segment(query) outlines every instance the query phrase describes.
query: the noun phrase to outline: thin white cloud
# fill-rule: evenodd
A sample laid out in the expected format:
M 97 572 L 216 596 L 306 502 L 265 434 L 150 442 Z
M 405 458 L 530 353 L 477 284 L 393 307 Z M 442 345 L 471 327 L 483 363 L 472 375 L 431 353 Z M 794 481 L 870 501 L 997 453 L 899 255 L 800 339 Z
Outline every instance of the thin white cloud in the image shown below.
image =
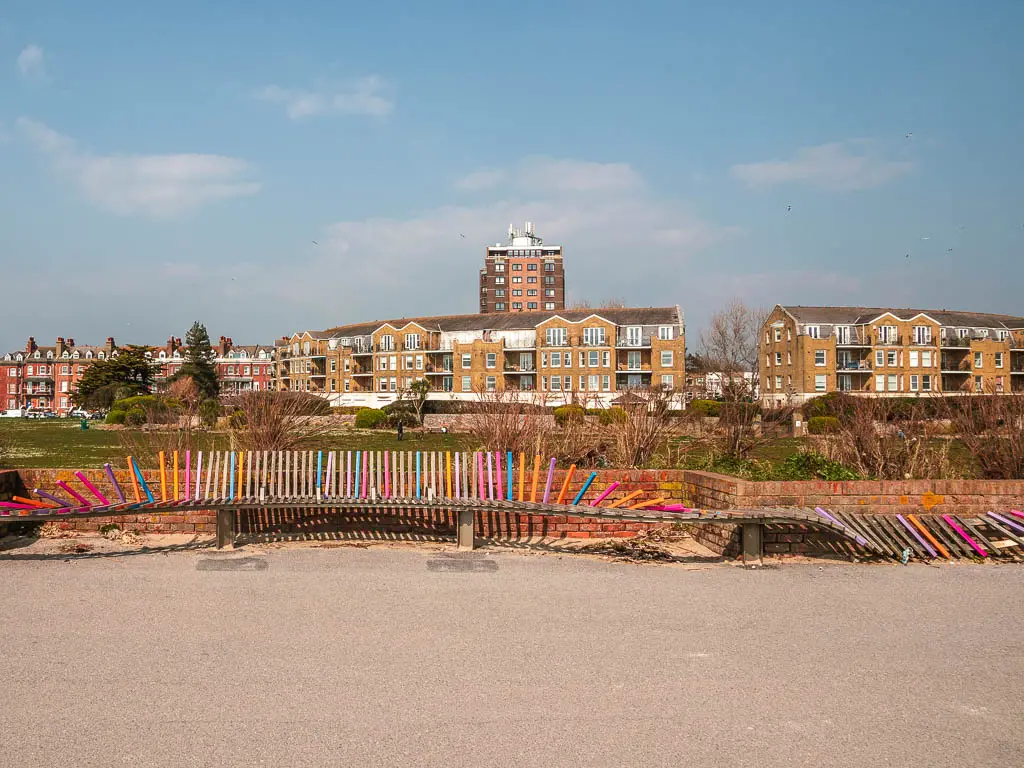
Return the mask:
M 283 106 L 288 117 L 294 120 L 332 113 L 337 114 L 366 115 L 382 117 L 392 113 L 395 105 L 385 81 L 375 76 L 368 76 L 340 85 L 325 85 L 309 89 L 272 85 L 264 86 L 255 92 L 255 98 Z
M 907 174 L 914 169 L 911 161 L 886 159 L 878 154 L 870 142 L 849 141 L 829 143 L 800 149 L 789 159 L 734 165 L 731 170 L 733 176 L 748 187 L 754 189 L 789 184 L 804 184 L 831 191 L 861 190 L 882 186 Z
M 479 191 L 493 188 L 499 185 L 506 177 L 506 172 L 502 169 L 480 169 L 469 174 L 457 180 L 454 186 L 458 189 L 470 191 Z
M 31 44 L 22 49 L 17 58 L 17 67 L 22 77 L 26 79 L 40 81 L 48 79 L 43 50 L 39 45 Z
M 74 140 L 58 133 L 42 123 L 25 118 L 18 118 L 18 127 L 31 143 L 51 161 L 58 173 L 71 179 L 88 199 L 106 209 L 119 214 L 138 214 L 161 217 L 178 215 L 208 202 L 252 195 L 260 190 L 262 184 L 247 179 L 251 167 L 243 160 L 227 156 L 207 154 L 127 155 L 99 155 L 80 149 Z

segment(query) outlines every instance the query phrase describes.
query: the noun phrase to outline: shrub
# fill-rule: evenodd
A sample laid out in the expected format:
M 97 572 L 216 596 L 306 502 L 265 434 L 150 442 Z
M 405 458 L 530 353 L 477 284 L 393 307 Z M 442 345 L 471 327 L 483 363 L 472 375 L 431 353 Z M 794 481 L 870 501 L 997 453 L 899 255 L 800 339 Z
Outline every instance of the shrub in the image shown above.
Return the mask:
M 397 428 L 400 423 L 406 427 L 414 428 L 419 426 L 419 421 L 416 412 L 415 406 L 411 401 L 405 400 L 398 400 L 382 408 L 385 418 L 376 426 L 383 426 L 391 428 Z M 357 415 L 357 427 L 358 425 L 358 413 Z
M 807 425 L 808 431 L 812 434 L 816 435 L 836 433 L 840 431 L 841 425 L 839 418 L 835 416 L 813 416 L 808 420 Z
M 141 426 L 147 422 L 146 411 L 138 407 L 137 408 L 133 408 L 125 412 L 124 421 L 124 425 L 135 427 Z
M 859 479 L 857 473 L 837 461 L 833 461 L 822 455 L 813 451 L 802 451 L 787 458 L 778 468 L 775 474 L 778 479 L 785 480 L 818 480 L 835 481 L 854 480 Z
M 108 413 L 105 419 L 105 424 L 122 425 L 125 423 L 126 414 L 125 410 L 115 409 Z
M 362 408 L 356 414 L 355 423 L 355 427 L 361 429 L 374 429 L 381 425 L 386 419 L 386 415 L 383 410 L 370 408 Z
M 199 412 L 201 422 L 206 426 L 212 426 L 216 425 L 217 420 L 220 415 L 221 408 L 219 402 L 215 399 L 212 398 L 204 400 L 200 405 Z
M 228 419 L 228 426 L 234 430 L 240 430 L 245 428 L 247 424 L 247 414 L 242 410 L 235 410 Z
M 113 406 L 114 409 L 126 411 L 130 411 L 136 408 L 143 410 L 147 410 L 151 408 L 155 408 L 159 406 L 159 398 L 155 395 L 138 395 L 117 400 Z
M 599 411 L 599 421 L 601 425 L 606 426 L 623 423 L 628 419 L 628 415 L 624 409 L 618 406 L 613 406 Z
M 688 409 L 692 410 L 695 415 L 705 417 L 719 417 L 721 410 L 721 402 L 710 400 L 693 400 L 688 404 Z
M 583 407 L 575 404 L 571 404 L 555 408 L 553 413 L 556 423 L 560 427 L 564 427 L 570 422 L 584 421 L 585 411 Z

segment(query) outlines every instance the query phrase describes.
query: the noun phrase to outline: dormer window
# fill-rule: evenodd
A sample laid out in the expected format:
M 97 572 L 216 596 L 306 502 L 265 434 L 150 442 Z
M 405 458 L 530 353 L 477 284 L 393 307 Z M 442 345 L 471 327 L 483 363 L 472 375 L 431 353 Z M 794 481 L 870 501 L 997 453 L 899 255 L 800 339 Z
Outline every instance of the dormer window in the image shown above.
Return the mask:
M 818 339 L 820 338 L 820 326 L 814 325 L 810 325 L 805 327 L 805 331 L 807 336 L 811 338 Z
M 38 351 L 36 351 L 33 356 L 36 359 L 40 359 L 41 357 L 41 353 Z
M 62 353 L 61 357 L 64 359 L 68 359 L 69 357 L 70 356 L 68 351 L 66 350 Z
M 159 354 L 159 359 L 163 360 L 166 359 L 166 353 L 165 351 L 161 351 Z
M 105 359 L 105 353 L 103 352 L 99 352 L 97 356 L 101 360 Z M 93 352 L 89 351 L 86 356 L 91 358 Z
M 72 359 L 80 359 L 80 353 L 76 350 L 72 355 Z M 86 357 L 91 357 L 91 351 L 86 353 Z

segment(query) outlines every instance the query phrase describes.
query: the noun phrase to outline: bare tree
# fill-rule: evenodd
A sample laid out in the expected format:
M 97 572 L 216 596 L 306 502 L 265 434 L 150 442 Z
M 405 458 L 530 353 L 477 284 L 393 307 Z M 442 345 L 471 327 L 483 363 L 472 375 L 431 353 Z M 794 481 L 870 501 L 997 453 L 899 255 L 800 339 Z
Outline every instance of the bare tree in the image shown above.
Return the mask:
M 247 451 L 266 450 L 289 450 L 310 445 L 329 431 L 329 426 L 322 417 L 330 409 L 325 401 L 313 395 L 289 392 L 251 391 L 232 398 L 227 404 L 235 411 L 229 421 L 232 444 L 238 449 Z
M 761 327 L 769 314 L 765 309 L 748 307 L 741 299 L 734 299 L 724 308 L 711 316 L 707 328 L 702 331 L 700 338 L 701 355 L 710 367 L 726 374 L 732 374 L 746 372 L 756 372 L 758 359 L 757 342 Z
M 479 391 L 472 415 L 468 420 L 467 431 L 473 441 L 485 450 L 532 454 L 540 448 L 544 433 L 550 431 L 550 427 L 540 416 L 544 410 L 535 403 L 524 402 L 519 399 L 515 390 Z
M 670 390 L 657 388 L 639 392 L 633 389 L 623 396 L 622 408 L 625 412 L 625 418 L 611 421 L 604 429 L 609 442 L 613 464 L 622 467 L 642 467 L 647 465 L 655 454 L 664 446 L 673 429 L 672 409 L 680 407 L 678 394 Z

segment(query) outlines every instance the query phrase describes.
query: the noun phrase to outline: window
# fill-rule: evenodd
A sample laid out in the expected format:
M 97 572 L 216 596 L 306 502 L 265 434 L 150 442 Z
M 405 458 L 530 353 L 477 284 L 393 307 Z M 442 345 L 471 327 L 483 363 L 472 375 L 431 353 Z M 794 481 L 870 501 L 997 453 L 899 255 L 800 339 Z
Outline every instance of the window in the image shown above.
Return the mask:
M 530 296 L 537 296 L 538 293 L 536 289 L 528 289 L 527 291 L 527 295 Z
M 527 309 L 536 310 L 538 306 L 537 302 L 528 302 L 527 305 Z
M 463 369 L 467 369 L 471 367 L 472 361 L 472 357 L 470 353 L 463 353 L 461 356 L 461 366 Z
M 561 353 L 556 352 L 551 354 L 550 365 L 552 367 L 561 367 Z
M 380 346 L 380 351 L 394 351 L 394 337 L 391 335 L 382 335 L 379 340 Z
M 386 392 L 387 390 L 387 379 L 382 377 L 379 381 L 379 390 Z
M 587 353 L 581 351 L 579 354 L 579 367 L 585 367 L 587 359 Z
M 67 365 L 65 365 L 61 367 L 61 373 L 65 375 L 69 374 L 71 368 Z
M 775 342 L 781 341 L 781 328 L 773 328 L 773 337 Z
M 912 349 L 909 353 L 909 367 L 914 368 L 919 367 L 919 356 L 918 351 Z
M 595 351 L 590 351 L 588 354 L 588 359 L 587 363 L 589 367 L 599 367 L 599 352 Z
M 597 375 L 591 375 L 587 377 L 587 388 L 591 391 L 598 391 L 599 387 L 600 377 Z
M 389 379 L 389 392 L 397 392 L 397 380 L 394 376 Z
M 545 306 L 545 310 L 554 310 L 556 305 L 552 302 L 548 302 L 543 306 Z
M 604 351 L 600 354 L 602 354 L 602 367 L 610 367 L 610 354 L 608 351 Z
M 915 344 L 930 344 L 932 337 L 932 330 L 930 326 L 913 326 L 913 338 Z
M 495 308 L 497 311 L 501 311 L 505 310 L 505 303 L 501 302 L 499 302 L 495 304 Z
M 571 353 L 565 351 L 564 356 L 564 367 L 571 367 Z
M 337 368 L 337 360 L 335 359 L 331 359 L 330 364 L 330 371 L 332 372 L 336 372 Z M 258 367 L 257 365 L 256 369 L 257 375 L 258 373 Z
M 610 376 L 606 375 L 602 375 L 602 391 L 610 391 Z
M 983 352 L 974 352 L 974 368 L 983 368 Z
M 330 391 L 335 393 L 336 389 L 336 379 L 332 378 L 331 380 L 330 378 Z
M 555 267 L 554 263 L 548 262 L 546 262 L 544 266 L 545 266 L 545 272 L 553 272 L 555 271 Z
M 919 376 L 915 374 L 910 374 L 910 391 L 915 392 L 919 391 Z
M 642 343 L 642 326 L 630 326 L 626 328 L 626 346 L 640 346 Z
M 781 364 L 781 358 L 782 360 L 781 352 L 776 352 L 774 355 L 775 359 L 774 361 L 776 366 L 782 365 Z
M 658 330 L 658 336 L 659 340 L 672 340 L 672 326 L 660 326 Z
M 879 350 L 875 352 L 875 364 L 876 368 L 884 367 L 885 362 L 885 355 L 884 351 Z
M 819 374 L 815 376 L 815 392 L 825 392 L 827 385 L 827 375 Z M 778 386 L 781 388 L 781 377 L 777 377 Z
M 499 262 L 494 264 L 494 271 L 497 272 L 504 272 L 505 270 L 505 265 L 503 262 Z
M 921 375 L 921 390 L 927 392 L 932 391 L 932 376 L 928 374 Z
M 547 391 L 548 387 L 548 379 L 546 376 L 542 376 L 541 379 L 541 390 L 543 391 Z
M 405 334 L 405 348 L 411 350 L 417 350 L 420 346 L 420 338 L 419 334 Z
M 996 393 L 1003 393 L 1004 389 L 1003 382 L 1003 377 L 998 375 L 995 379 L 995 389 Z
M 787 352 L 787 365 L 792 365 L 792 354 L 791 352 Z
M 563 387 L 564 391 L 570 391 L 571 387 L 572 377 L 570 376 L 563 376 Z
M 983 392 L 983 376 L 975 376 L 975 391 L 979 393 Z
M 486 354 L 486 366 L 488 369 L 492 369 L 496 367 L 496 353 L 490 352 Z
M 501 298 L 505 296 L 505 290 L 503 289 L 496 289 L 494 292 L 495 297 Z
M 555 280 L 554 276 L 545 276 L 544 279 L 544 284 L 547 285 L 553 285 L 555 284 Z
M 522 289 L 513 289 L 512 292 L 512 296 L 516 296 L 521 297 L 522 295 Z
M 505 283 L 505 277 L 503 276 L 496 276 L 494 280 L 495 285 L 504 285 Z
M 964 339 L 968 338 L 969 332 L 968 328 L 957 328 L 957 337 L 960 339 Z
M 890 373 L 887 377 L 887 390 L 893 392 L 898 390 L 898 376 Z
M 512 271 L 522 271 L 522 264 L 520 263 L 514 263 L 512 266 Z
M 548 297 L 553 298 L 555 295 L 555 291 L 552 289 L 546 289 L 545 292 L 545 297 Z
M 61 392 L 68 392 L 69 390 L 69 382 L 67 381 L 62 381 L 61 384 Z
M 472 388 L 471 385 L 471 376 L 462 376 L 461 387 L 461 391 L 466 392 L 470 392 Z
M 583 337 L 583 344 L 590 346 L 604 346 L 606 337 L 605 330 L 603 327 L 589 327 L 584 328 Z
M 778 374 L 775 378 L 775 390 L 781 390 L 782 386 L 782 376 Z
M 493 393 L 496 389 L 496 377 L 492 376 L 488 376 L 486 379 L 486 390 Z
M 416 355 L 415 359 L 416 369 L 419 370 L 423 370 L 423 355 Z
M 345 393 L 350 391 L 350 381 L 346 379 L 344 382 L 344 389 Z
M 808 337 L 816 339 L 820 338 L 820 327 L 816 325 L 811 326 L 806 326 L 805 330 Z
M 660 354 L 660 365 L 663 367 L 671 367 L 673 364 L 673 351 L 669 350 L 663 350 Z
M 535 284 L 539 281 L 538 280 L 536 276 L 529 276 L 527 279 L 527 283 L 530 284 L 530 283 Z
M 26 375 L 31 376 L 33 375 L 33 367 L 32 365 L 28 365 L 27 367 L 26 365 Z
M 826 350 L 815 350 L 814 356 L 815 362 L 815 366 L 821 367 L 826 365 Z
M 929 350 L 925 350 L 921 352 L 921 367 L 926 368 L 932 367 L 932 356 L 933 352 Z
M 549 346 L 566 346 L 567 332 L 565 328 L 548 328 L 545 333 L 546 343 Z
M 1003 368 L 1003 358 L 1004 352 L 994 352 L 995 360 L 995 368 Z
M 550 380 L 550 385 L 551 391 L 561 391 L 561 376 L 552 376 Z
M 848 326 L 835 326 L 834 331 L 837 344 L 849 344 L 851 336 L 850 327 Z
M 875 391 L 880 392 L 884 391 L 885 387 L 885 375 L 875 375 Z
M 887 365 L 890 367 L 896 367 L 898 363 L 897 362 L 897 351 L 887 351 Z
M 538 265 L 534 263 L 532 263 L 527 265 L 527 270 L 530 271 L 538 271 Z
M 513 276 L 512 281 L 513 284 L 521 284 L 522 282 L 522 277 L 518 276 Z
M 541 352 L 541 367 L 548 367 L 548 352 Z
M 897 337 L 897 330 L 896 326 L 887 325 L 877 327 L 879 343 L 887 344 L 896 343 Z
M 521 310 L 522 308 L 522 303 L 520 302 L 513 302 L 512 305 L 512 309 L 515 310 Z

